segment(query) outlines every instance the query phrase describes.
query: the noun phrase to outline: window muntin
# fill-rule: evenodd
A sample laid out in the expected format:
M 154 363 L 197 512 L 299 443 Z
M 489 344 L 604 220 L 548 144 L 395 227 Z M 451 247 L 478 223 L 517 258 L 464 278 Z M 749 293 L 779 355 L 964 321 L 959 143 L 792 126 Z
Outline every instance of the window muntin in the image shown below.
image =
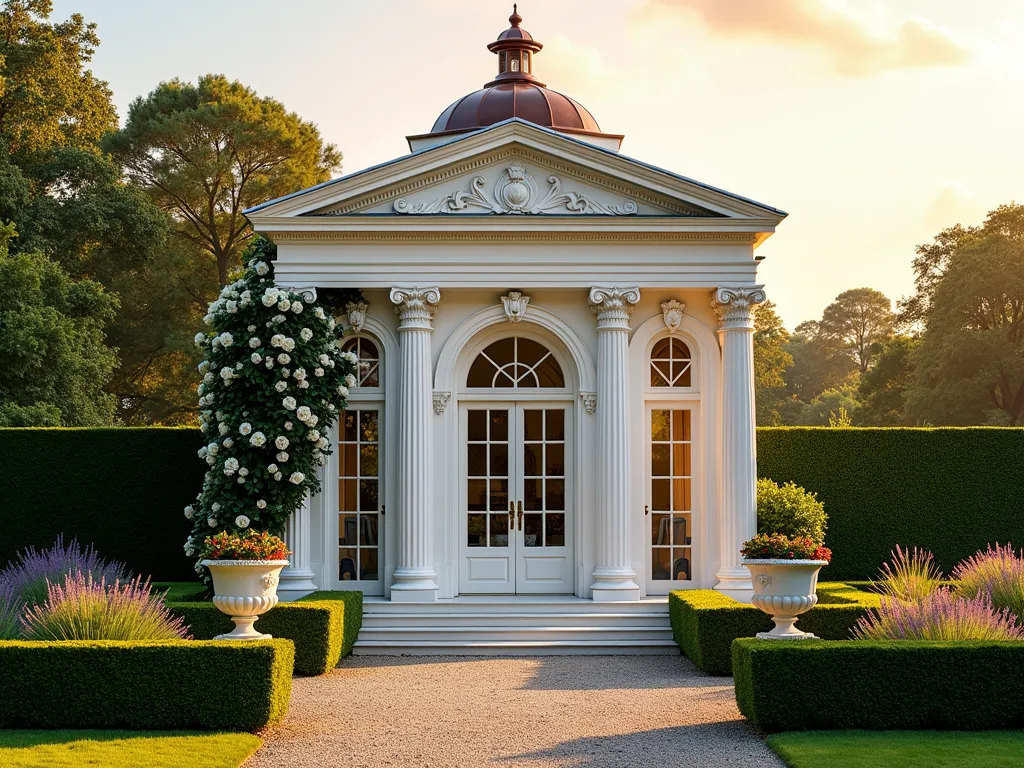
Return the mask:
M 561 367 L 550 351 L 541 344 L 528 338 L 516 337 L 507 337 L 489 345 L 477 356 L 470 368 L 467 380 L 467 388 L 565 388 L 565 380 Z
M 692 543 L 693 529 L 692 503 L 693 499 L 691 411 L 687 409 L 669 408 L 651 409 L 651 469 L 650 473 L 651 579 L 657 581 L 691 580 L 693 571 Z
M 509 409 L 475 409 L 468 412 L 467 531 L 467 547 L 509 547 L 509 532 L 511 528 L 508 512 L 510 474 L 509 467 Z
M 650 358 L 650 387 L 674 388 L 690 387 L 692 375 L 692 357 L 689 347 L 680 339 L 673 337 L 660 339 L 653 347 Z
M 353 337 L 344 342 L 341 350 L 353 352 L 358 357 L 357 377 L 358 385 L 362 387 L 381 387 L 381 360 L 378 347 L 375 343 L 365 337 Z
M 339 421 L 338 461 L 339 465 L 338 578 L 342 581 L 379 581 L 380 466 L 379 441 L 379 409 L 369 408 L 350 408 L 342 411 Z

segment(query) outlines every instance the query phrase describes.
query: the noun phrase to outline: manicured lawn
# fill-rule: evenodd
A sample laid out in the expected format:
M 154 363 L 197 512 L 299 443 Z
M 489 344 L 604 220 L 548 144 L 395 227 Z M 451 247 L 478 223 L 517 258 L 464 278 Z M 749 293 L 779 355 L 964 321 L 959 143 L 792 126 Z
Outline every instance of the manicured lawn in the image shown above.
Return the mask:
M 262 739 L 247 733 L 221 733 L 79 730 L 0 730 L 0 768 L 126 768 L 219 768 L 236 768 L 261 745 Z
M 154 592 L 161 592 L 165 593 L 165 602 L 187 602 L 201 599 L 205 592 L 204 585 L 200 582 L 153 582 L 152 585 Z
M 986 731 L 964 732 L 920 731 L 851 731 L 821 731 L 780 733 L 768 738 L 768 744 L 793 768 L 1019 768 L 1024 758 L 1024 731 Z

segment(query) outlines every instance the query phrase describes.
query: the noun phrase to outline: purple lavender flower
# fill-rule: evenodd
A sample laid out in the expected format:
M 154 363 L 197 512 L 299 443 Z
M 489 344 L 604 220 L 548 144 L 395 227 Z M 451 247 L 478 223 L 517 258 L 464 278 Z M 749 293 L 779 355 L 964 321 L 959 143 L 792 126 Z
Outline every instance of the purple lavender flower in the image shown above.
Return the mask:
M 78 573 L 89 575 L 95 580 L 110 583 L 127 580 L 131 575 L 122 563 L 104 561 L 91 545 L 83 548 L 75 538 L 65 546 L 63 536 L 59 536 L 52 547 L 39 551 L 34 546 L 18 554 L 18 560 L 9 564 L 0 574 L 0 584 L 7 584 L 19 598 L 22 605 L 35 605 L 43 602 L 47 596 L 48 585 L 62 583 L 66 576 Z
M 17 639 L 20 634 L 20 618 L 23 608 L 23 603 L 13 584 L 0 580 L 0 640 L 9 639 Z
M 918 601 L 939 589 L 942 581 L 942 574 L 931 553 L 917 548 L 904 550 L 898 545 L 892 553 L 891 563 L 884 563 L 879 572 L 880 580 L 873 584 L 875 590 L 891 598 L 903 601 Z
M 934 640 L 947 641 L 970 640 L 1024 640 L 1024 629 L 1015 624 L 1016 617 L 1006 609 L 995 609 L 986 593 L 969 599 L 954 596 L 948 588 L 941 588 L 912 601 L 902 600 L 892 596 L 883 596 L 879 608 L 862 617 L 853 629 L 854 639 L 881 640 Z
M 1024 624 L 1024 550 L 1018 555 L 1009 543 L 1004 546 L 996 544 L 994 548 L 991 544 L 986 551 L 977 553 L 956 566 L 952 574 L 957 583 L 954 588 L 957 595 L 964 597 L 975 597 L 983 594 L 988 596 L 995 607 L 1008 609 L 1015 617 L 1018 624 Z
M 123 583 L 117 580 L 108 585 L 103 578 L 96 580 L 90 575 L 77 571 L 64 577 L 63 583 L 49 584 L 45 602 L 27 608 L 22 619 L 22 636 L 29 640 L 150 640 L 189 639 L 188 631 L 181 617 L 173 617 L 160 596 L 151 594 L 149 582 L 138 577 Z

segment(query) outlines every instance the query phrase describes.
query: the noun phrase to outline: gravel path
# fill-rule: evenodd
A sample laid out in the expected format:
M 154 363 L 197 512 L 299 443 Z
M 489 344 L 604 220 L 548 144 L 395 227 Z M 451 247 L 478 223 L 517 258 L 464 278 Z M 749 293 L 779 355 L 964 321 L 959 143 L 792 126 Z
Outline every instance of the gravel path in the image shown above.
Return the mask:
M 564 656 L 537 658 L 404 657 L 350 657 L 326 677 L 295 678 L 289 714 L 284 724 L 267 735 L 265 744 L 244 768 L 480 768 L 484 766 L 566 768 L 675 767 L 777 767 L 783 765 L 737 712 L 730 678 L 707 677 L 681 656 Z

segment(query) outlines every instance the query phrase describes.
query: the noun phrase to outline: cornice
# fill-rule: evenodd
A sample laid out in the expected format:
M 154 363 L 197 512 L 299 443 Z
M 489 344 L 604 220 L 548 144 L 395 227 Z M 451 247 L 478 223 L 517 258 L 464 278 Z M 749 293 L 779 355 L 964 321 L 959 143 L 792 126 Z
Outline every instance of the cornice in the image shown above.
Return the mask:
M 485 153 L 466 161 L 452 164 L 434 172 L 354 198 L 343 203 L 303 215 L 310 216 L 342 216 L 363 211 L 383 203 L 390 202 L 425 188 L 465 175 L 482 168 L 515 159 L 535 163 L 591 184 L 666 210 L 677 216 L 716 218 L 724 218 L 720 214 L 665 196 L 655 194 L 638 186 L 624 183 L 565 161 L 556 156 L 531 150 L 515 145 L 510 145 Z
M 573 243 L 577 242 L 598 243 L 642 242 L 651 243 L 696 242 L 752 246 L 758 242 L 759 234 L 746 232 L 728 233 L 686 232 L 630 232 L 502 231 L 474 231 L 356 232 L 349 231 L 285 232 L 263 231 L 265 235 L 278 244 L 296 242 L 394 243 L 423 243 L 446 242 L 471 243 Z

